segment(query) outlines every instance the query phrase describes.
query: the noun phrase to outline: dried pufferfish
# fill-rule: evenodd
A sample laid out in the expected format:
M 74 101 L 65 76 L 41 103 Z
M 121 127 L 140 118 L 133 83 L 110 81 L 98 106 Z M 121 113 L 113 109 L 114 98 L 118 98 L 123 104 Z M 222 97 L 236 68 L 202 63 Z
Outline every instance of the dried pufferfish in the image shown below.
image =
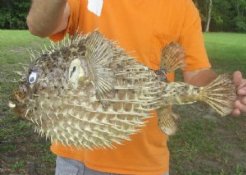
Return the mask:
M 179 82 L 167 83 L 154 71 L 139 63 L 116 44 L 106 39 L 98 32 L 93 32 L 89 34 L 76 37 L 72 40 L 69 40 L 65 43 L 54 46 L 38 55 L 34 56 L 35 60 L 30 65 L 27 72 L 23 75 L 18 89 L 13 94 L 9 106 L 15 109 L 18 114 L 30 121 L 35 125 L 35 130 L 48 138 L 53 142 L 59 142 L 65 145 L 88 148 L 89 149 L 113 147 L 114 144 L 120 144 L 125 140 L 130 140 L 129 136 L 138 132 L 145 124 L 145 120 L 150 117 L 153 110 L 157 110 L 159 114 L 159 125 L 163 132 L 171 135 L 175 130 L 174 114 L 169 110 L 169 106 L 173 104 L 183 104 L 192 103 L 198 101 L 203 101 L 207 103 L 223 116 L 229 114 L 232 108 L 232 103 L 235 98 L 235 92 L 233 84 L 227 75 L 221 75 L 216 80 L 206 87 L 197 87 Z M 183 65 L 183 53 L 181 48 L 176 44 L 171 44 L 163 50 L 161 62 L 161 69 L 157 72 L 172 71 Z

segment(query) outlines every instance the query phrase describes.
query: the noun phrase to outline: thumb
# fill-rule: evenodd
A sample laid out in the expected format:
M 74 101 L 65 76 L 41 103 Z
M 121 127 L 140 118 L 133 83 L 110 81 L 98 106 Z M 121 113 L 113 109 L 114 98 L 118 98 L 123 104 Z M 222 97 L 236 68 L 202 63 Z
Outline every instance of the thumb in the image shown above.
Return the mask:
M 233 74 L 233 81 L 237 87 L 241 84 L 243 78 L 242 77 L 242 73 L 239 71 L 235 71 Z

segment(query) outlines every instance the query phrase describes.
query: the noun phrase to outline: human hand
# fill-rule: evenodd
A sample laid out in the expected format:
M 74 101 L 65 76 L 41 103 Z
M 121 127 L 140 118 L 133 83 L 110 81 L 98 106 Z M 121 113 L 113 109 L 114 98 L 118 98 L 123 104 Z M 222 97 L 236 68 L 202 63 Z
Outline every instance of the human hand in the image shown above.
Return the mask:
M 236 86 L 236 88 L 237 98 L 235 102 L 233 112 L 232 110 L 232 115 L 237 116 L 244 114 L 246 114 L 246 79 L 244 79 L 241 72 L 239 71 L 235 71 L 233 75 L 233 80 Z

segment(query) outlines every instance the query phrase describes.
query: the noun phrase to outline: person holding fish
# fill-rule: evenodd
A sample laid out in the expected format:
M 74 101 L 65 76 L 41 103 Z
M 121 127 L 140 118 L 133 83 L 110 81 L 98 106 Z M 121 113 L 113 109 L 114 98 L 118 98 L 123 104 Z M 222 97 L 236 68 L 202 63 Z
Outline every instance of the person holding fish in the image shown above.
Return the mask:
M 77 33 L 87 33 L 97 30 L 109 39 L 115 41 L 123 48 L 140 62 L 154 70 L 160 69 L 160 52 L 163 47 L 172 42 L 177 42 L 184 48 L 185 54 L 185 66 L 183 69 L 184 81 L 193 85 L 202 86 L 206 85 L 216 78 L 216 75 L 212 69 L 205 50 L 201 27 L 201 23 L 198 11 L 191 0 L 180 0 L 176 1 L 168 0 L 156 0 L 152 1 L 146 0 L 83 0 L 33 0 L 29 14 L 27 18 L 27 22 L 30 32 L 34 35 L 41 37 L 49 37 L 54 41 L 61 41 L 67 33 L 72 37 Z M 157 119 L 154 117 L 148 119 L 148 124 L 138 133 L 131 136 L 131 141 L 117 147 L 117 149 L 99 149 L 93 150 L 72 148 L 58 143 L 53 143 L 50 150 L 57 155 L 56 170 L 56 175 L 74 175 L 78 174 L 91 175 L 124 174 L 149 175 L 167 175 L 169 171 L 169 152 L 167 146 L 168 137 L 161 132 L 157 126 Z M 246 113 L 246 79 L 244 79 L 240 71 L 236 71 L 233 75 L 233 80 L 237 89 L 237 96 L 232 113 L 235 117 Z M 174 75 L 172 73 L 167 76 L 170 81 L 173 80 Z

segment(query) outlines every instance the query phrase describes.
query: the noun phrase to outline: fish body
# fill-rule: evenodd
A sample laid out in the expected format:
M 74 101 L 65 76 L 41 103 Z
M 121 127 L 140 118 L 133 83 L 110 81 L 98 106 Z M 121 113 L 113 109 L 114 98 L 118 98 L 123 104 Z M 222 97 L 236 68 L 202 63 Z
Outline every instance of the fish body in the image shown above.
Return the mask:
M 196 87 L 188 84 L 175 82 L 172 83 L 165 81 L 165 72 L 173 71 L 177 68 L 183 65 L 183 51 L 178 50 L 177 46 L 172 44 L 168 49 L 163 49 L 161 65 L 161 69 L 164 73 L 161 78 L 157 73 L 139 62 L 130 56 L 121 48 L 115 43 L 104 38 L 98 31 L 89 34 L 77 37 L 72 40 L 68 39 L 64 44 L 58 46 L 54 46 L 46 50 L 41 54 L 34 56 L 35 60 L 30 65 L 27 72 L 23 74 L 19 89 L 14 92 L 10 105 L 13 108 L 22 116 L 33 123 L 36 131 L 50 139 L 53 142 L 59 142 L 65 145 L 88 148 L 89 149 L 113 147 L 115 143 L 120 144 L 125 140 L 130 140 L 130 135 L 141 132 L 141 128 L 145 125 L 146 119 L 150 117 L 156 109 L 159 114 L 159 126 L 166 134 L 172 134 L 175 130 L 175 114 L 168 110 L 169 106 L 173 104 L 181 104 L 193 103 L 197 101 L 205 101 L 218 112 L 222 115 L 226 115 L 230 113 L 232 107 L 232 103 L 235 98 L 235 92 L 233 84 L 226 74 L 219 77 L 207 87 Z

